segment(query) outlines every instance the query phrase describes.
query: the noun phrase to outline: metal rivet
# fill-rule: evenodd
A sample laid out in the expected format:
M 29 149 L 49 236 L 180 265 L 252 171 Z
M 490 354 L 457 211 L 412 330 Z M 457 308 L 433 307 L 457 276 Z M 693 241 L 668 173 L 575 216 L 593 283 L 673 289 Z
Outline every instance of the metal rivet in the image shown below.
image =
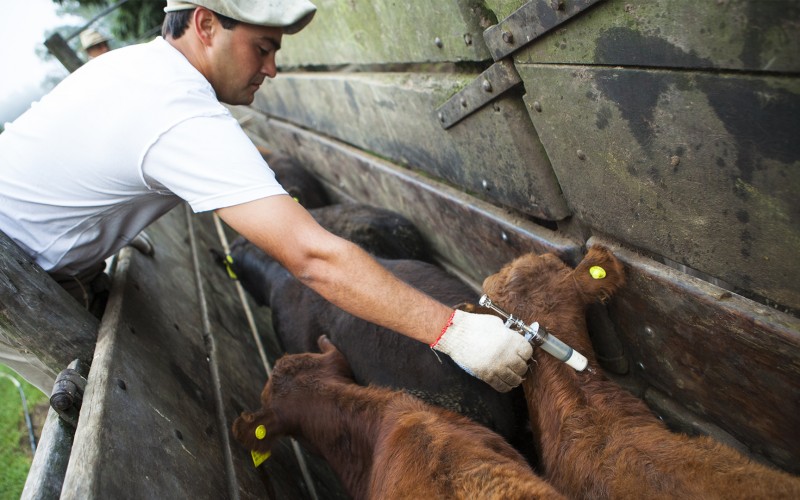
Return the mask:
M 462 107 L 467 107 L 467 103 L 466 99 L 462 97 L 460 100 L 460 103 Z
M 438 114 L 438 118 L 440 122 L 444 122 L 445 120 L 445 118 L 442 112 L 439 112 Z
M 178 440 L 182 440 L 183 438 L 182 433 L 177 429 L 174 430 L 176 436 Z
M 441 39 L 438 37 L 436 37 L 434 41 L 434 43 L 438 48 L 442 48 L 443 47 L 443 43 Z
M 467 46 L 473 45 L 472 44 L 472 35 L 468 33 L 464 35 L 464 41 Z
M 645 333 L 650 336 L 654 335 L 654 331 L 650 326 L 646 326 L 644 329 Z
M 534 101 L 533 106 L 534 110 L 538 112 L 540 112 L 542 111 L 542 107 L 540 102 L 538 101 Z
M 504 241 L 508 241 L 508 235 L 504 232 L 502 232 L 501 235 L 501 239 Z
M 120 389 L 125 390 L 126 390 L 126 383 L 121 379 L 117 379 L 117 384 Z
M 492 86 L 491 84 L 487 79 L 483 80 L 482 85 L 483 90 L 487 92 L 491 92 L 492 90 Z
M 585 153 L 581 150 L 577 150 L 577 155 L 580 160 L 585 160 L 586 158 L 586 157 Z
M 513 44 L 514 38 L 512 33 L 508 31 L 503 31 L 502 33 L 502 37 L 503 41 L 509 44 Z
M 483 188 L 488 190 L 489 186 L 489 185 L 488 181 L 484 179 L 483 181 L 482 179 L 482 186 Z

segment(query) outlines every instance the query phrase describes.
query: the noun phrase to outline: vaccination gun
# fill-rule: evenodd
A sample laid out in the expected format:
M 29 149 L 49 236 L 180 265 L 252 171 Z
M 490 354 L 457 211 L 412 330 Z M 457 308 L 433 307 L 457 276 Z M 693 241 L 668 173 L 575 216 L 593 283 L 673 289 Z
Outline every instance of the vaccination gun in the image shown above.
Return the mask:
M 478 302 L 481 306 L 490 308 L 506 319 L 505 326 L 522 334 L 529 343 L 536 347 L 540 347 L 546 352 L 580 372 L 587 368 L 588 362 L 587 358 L 564 343 L 541 327 L 538 322 L 534 322 L 530 325 L 526 325 L 523 321 L 507 313 L 493 303 L 487 295 L 483 295 Z

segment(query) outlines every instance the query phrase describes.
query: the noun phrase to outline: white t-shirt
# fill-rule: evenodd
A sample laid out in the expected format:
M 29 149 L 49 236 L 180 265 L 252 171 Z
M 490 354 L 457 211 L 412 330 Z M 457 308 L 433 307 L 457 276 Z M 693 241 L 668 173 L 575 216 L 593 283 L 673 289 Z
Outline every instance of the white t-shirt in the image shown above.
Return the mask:
M 160 37 L 149 43 L 121 48 L 90 61 L 67 78 L 0 134 L 0 229 L 21 246 L 45 271 L 75 274 L 108 257 L 132 240 L 142 229 L 185 199 L 197 213 L 285 193 L 256 149 L 226 108 L 218 102 L 210 83 L 175 49 Z

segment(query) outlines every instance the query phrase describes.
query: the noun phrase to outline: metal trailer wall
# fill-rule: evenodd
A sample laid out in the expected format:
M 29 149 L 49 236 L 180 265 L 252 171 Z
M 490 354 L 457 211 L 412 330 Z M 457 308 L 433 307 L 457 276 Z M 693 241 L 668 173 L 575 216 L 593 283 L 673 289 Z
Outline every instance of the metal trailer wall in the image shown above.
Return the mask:
M 708 433 L 790 471 L 800 473 L 800 319 L 800 267 L 800 208 L 796 194 L 800 187 L 800 58 L 800 5 L 792 1 L 727 0 L 699 2 L 676 0 L 450 0 L 435 2 L 380 0 L 319 0 L 316 18 L 302 33 L 284 38 L 278 78 L 265 83 L 252 106 L 232 109 L 255 142 L 296 156 L 320 177 L 334 196 L 394 209 L 416 222 L 444 265 L 476 284 L 520 253 L 552 251 L 574 264 L 591 244 L 611 245 L 626 264 L 629 284 L 606 308 L 594 309 L 590 318 L 596 349 L 611 376 L 642 397 L 677 430 Z

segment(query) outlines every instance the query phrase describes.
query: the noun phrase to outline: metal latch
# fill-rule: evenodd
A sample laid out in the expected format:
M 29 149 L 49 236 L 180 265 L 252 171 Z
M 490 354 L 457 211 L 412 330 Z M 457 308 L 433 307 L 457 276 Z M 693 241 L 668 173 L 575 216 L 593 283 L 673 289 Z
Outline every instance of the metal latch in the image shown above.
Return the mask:
M 522 81 L 511 60 L 503 60 L 495 63 L 472 82 L 452 97 L 436 110 L 438 120 L 446 130 L 495 99 Z
M 526 3 L 502 21 L 484 31 L 484 40 L 493 60 L 498 61 L 502 59 L 597 3 L 604 0 L 534 0 Z

